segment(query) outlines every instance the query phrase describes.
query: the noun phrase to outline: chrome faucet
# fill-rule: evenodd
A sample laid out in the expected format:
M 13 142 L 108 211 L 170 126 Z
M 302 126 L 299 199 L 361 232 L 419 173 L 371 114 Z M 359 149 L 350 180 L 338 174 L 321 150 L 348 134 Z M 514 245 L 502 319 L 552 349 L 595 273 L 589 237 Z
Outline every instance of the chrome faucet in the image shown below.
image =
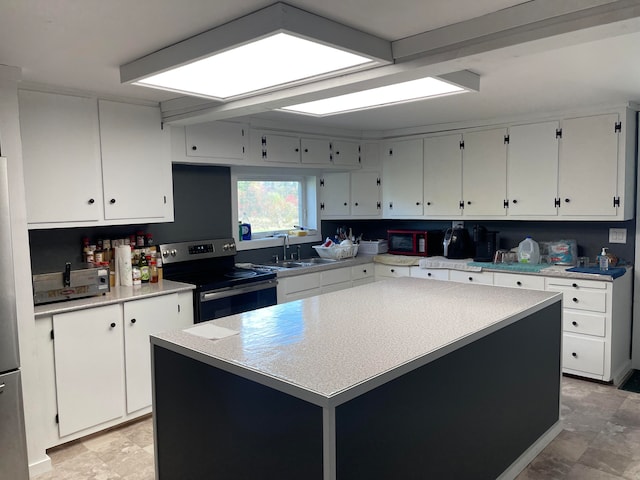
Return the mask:
M 286 233 L 282 235 L 284 235 L 283 246 L 283 259 L 286 259 L 287 257 L 287 250 L 288 250 L 290 245 L 289 242 L 289 235 Z

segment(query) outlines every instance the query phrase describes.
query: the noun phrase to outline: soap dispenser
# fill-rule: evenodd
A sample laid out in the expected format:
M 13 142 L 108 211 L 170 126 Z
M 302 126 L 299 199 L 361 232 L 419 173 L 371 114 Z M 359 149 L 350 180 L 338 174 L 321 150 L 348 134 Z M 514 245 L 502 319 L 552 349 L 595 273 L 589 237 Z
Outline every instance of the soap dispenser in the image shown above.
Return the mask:
M 609 268 L 609 258 L 607 252 L 607 248 L 603 247 L 601 252 L 599 256 L 598 257 L 599 269 L 603 271 L 607 271 Z

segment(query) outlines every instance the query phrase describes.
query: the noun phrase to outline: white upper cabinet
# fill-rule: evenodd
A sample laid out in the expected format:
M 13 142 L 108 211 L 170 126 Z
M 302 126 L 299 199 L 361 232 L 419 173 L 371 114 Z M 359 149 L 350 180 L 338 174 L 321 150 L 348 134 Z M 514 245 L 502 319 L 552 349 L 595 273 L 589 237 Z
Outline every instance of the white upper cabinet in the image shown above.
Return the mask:
M 173 220 L 173 211 L 169 135 L 163 128 L 159 108 L 103 100 L 99 100 L 100 139 L 102 155 L 102 165 L 105 205 L 105 219 L 159 218 L 164 221 Z
M 314 138 L 300 138 L 301 154 L 301 162 L 304 164 L 322 164 L 326 165 L 331 163 L 331 144 L 328 139 Z
M 103 209 L 97 104 L 96 99 L 20 90 L 19 95 L 20 123 L 27 209 L 27 220 L 30 225 L 52 222 L 97 222 L 102 218 Z
M 379 172 L 371 171 L 355 171 L 350 173 L 351 179 L 351 217 L 358 217 L 375 218 L 380 216 L 381 212 L 380 189 L 381 184 Z
M 618 190 L 618 165 L 620 133 L 622 126 L 618 127 L 621 117 L 617 114 L 600 115 L 562 120 L 562 136 L 560 142 L 559 185 L 559 215 L 573 217 L 616 217 L 621 200 Z
M 293 164 L 291 163 L 300 163 L 300 141 L 299 137 L 290 135 L 265 134 L 260 137 L 261 143 L 261 156 L 262 160 L 268 162 Z
M 506 141 L 507 129 L 495 129 L 491 130 L 472 132 L 463 134 L 464 149 L 463 154 L 463 188 L 464 216 L 479 217 L 504 217 L 506 213 L 506 170 L 507 148 Z
M 383 148 L 383 214 L 385 218 L 419 217 L 423 215 L 423 139 L 414 139 L 387 143 Z
M 230 159 L 244 159 L 246 154 L 248 130 L 243 124 L 237 123 L 217 121 L 185 126 L 186 142 L 186 155 L 190 157 L 200 157 Z
M 462 135 L 456 134 L 428 138 L 424 138 L 424 215 L 428 217 L 437 216 L 453 217 L 460 216 L 463 211 L 459 206 L 462 199 L 462 151 L 461 147 Z
M 331 159 L 334 165 L 338 165 L 357 166 L 361 164 L 361 155 L 360 157 L 361 149 L 360 144 L 356 142 L 340 140 L 333 140 L 331 143 Z
M 320 207 L 322 218 L 329 218 L 333 217 L 344 218 L 350 216 L 350 176 L 349 172 L 325 172 L 320 179 Z
M 106 101 L 89 98 L 38 92 L 20 91 L 19 98 L 27 212 L 29 228 L 51 228 L 161 222 L 173 220 L 173 203 L 169 135 L 161 127 L 159 108 Z
M 509 134 L 507 176 L 507 193 L 509 202 L 508 215 L 514 217 L 547 216 L 555 216 L 557 212 L 556 204 L 558 176 L 558 149 L 559 121 L 514 126 L 509 128 Z

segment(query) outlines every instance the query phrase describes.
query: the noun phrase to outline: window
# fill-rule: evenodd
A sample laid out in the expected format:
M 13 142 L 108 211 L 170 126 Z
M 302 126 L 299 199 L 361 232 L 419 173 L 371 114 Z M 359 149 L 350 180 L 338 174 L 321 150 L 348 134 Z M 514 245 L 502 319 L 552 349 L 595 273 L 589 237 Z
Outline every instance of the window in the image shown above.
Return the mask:
M 259 240 L 259 243 L 242 241 L 242 249 L 249 248 L 261 248 L 267 246 L 264 242 L 269 239 L 280 242 L 282 240 L 271 238 L 281 233 L 286 233 L 293 229 L 295 225 L 316 228 L 318 215 L 316 197 L 316 177 L 286 173 L 264 173 L 256 174 L 236 171 L 233 176 L 235 217 L 237 222 L 247 223 L 251 225 L 251 240 Z M 250 247 L 248 243 L 257 243 Z
M 237 183 L 238 207 L 238 221 L 251 224 L 252 235 L 257 236 L 290 230 L 296 225 L 301 225 L 303 216 L 303 182 L 295 179 L 283 180 L 249 180 L 239 179 Z

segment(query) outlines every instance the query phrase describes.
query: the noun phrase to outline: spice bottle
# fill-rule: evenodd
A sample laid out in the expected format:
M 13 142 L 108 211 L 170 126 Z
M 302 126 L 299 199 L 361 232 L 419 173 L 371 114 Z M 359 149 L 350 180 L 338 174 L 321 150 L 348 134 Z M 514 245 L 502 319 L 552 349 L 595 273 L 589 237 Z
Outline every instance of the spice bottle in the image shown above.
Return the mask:
M 150 262 L 150 283 L 158 283 L 158 271 L 157 264 L 156 260 L 152 258 Z

